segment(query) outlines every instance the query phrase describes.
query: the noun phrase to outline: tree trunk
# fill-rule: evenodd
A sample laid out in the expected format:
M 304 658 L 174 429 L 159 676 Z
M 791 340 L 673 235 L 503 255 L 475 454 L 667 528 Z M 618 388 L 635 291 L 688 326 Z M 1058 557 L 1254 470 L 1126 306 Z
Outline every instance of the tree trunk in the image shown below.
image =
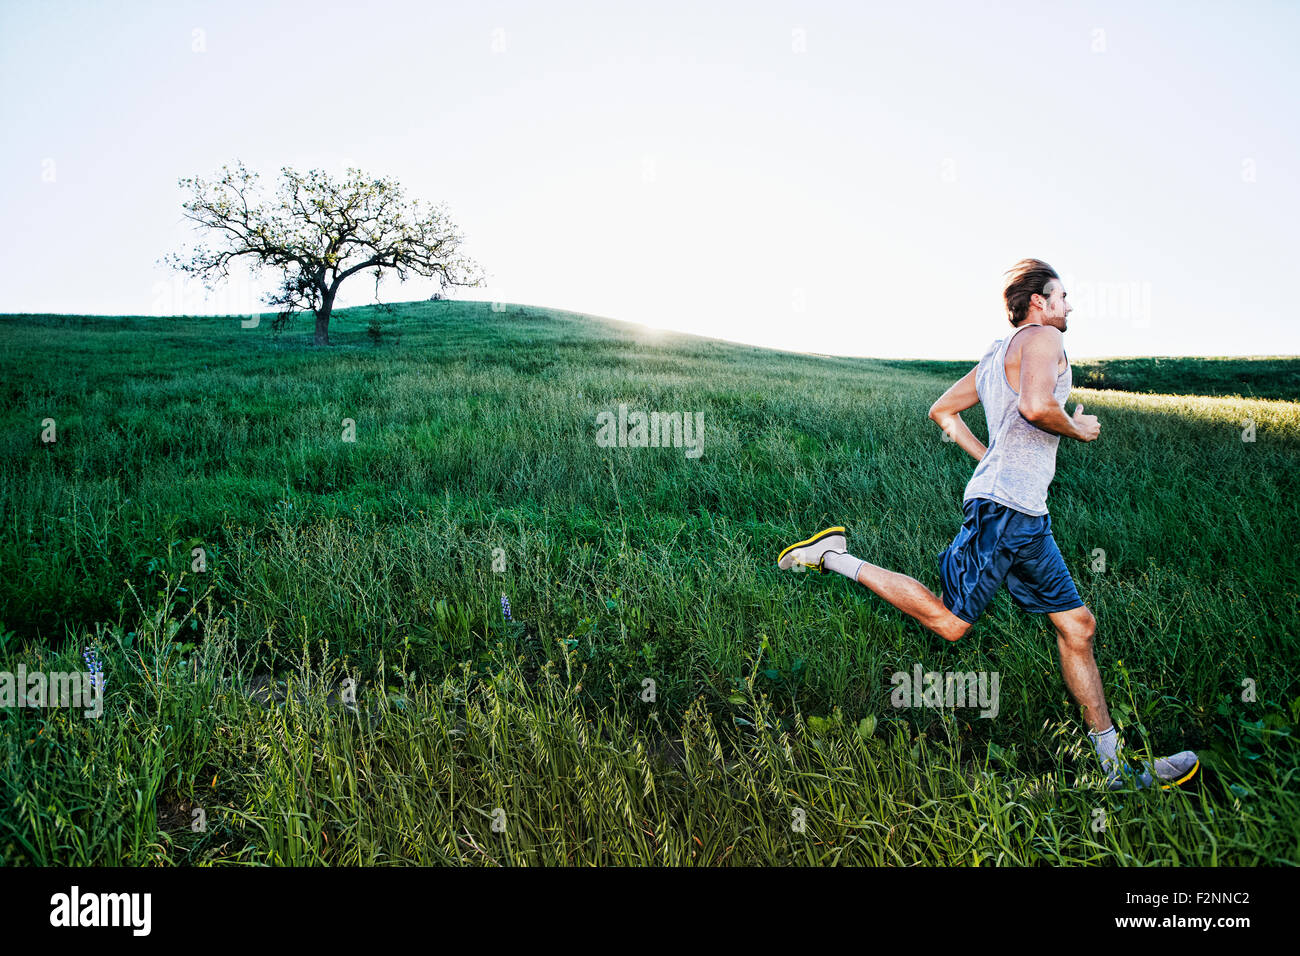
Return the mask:
M 320 346 L 329 346 L 328 325 L 331 314 L 334 297 L 332 293 L 327 292 L 322 298 L 321 307 L 314 311 L 316 320 L 314 344 Z

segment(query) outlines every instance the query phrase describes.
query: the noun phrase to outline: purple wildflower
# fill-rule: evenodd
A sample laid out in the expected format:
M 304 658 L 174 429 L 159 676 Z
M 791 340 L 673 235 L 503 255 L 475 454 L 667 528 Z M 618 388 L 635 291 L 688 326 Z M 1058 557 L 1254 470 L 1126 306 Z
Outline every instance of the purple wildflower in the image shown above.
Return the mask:
M 98 687 L 102 689 L 106 684 L 103 665 L 99 658 L 97 645 L 91 645 L 83 650 L 83 659 L 90 674 L 90 683 L 92 688 Z
M 504 620 L 508 623 L 512 623 L 513 619 L 511 615 L 511 610 L 509 601 L 506 595 L 503 593 L 501 597 L 501 603 Z

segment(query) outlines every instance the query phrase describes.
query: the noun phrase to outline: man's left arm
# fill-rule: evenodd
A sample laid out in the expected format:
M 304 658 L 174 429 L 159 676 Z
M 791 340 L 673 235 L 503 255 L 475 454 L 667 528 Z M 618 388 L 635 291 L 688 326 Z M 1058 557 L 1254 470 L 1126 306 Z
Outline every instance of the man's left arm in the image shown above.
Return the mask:
M 973 434 L 960 416 L 960 412 L 980 403 L 975 381 L 976 369 L 972 370 L 953 385 L 930 407 L 929 418 L 937 424 L 950 439 L 978 461 L 982 459 L 987 450 L 986 446 Z

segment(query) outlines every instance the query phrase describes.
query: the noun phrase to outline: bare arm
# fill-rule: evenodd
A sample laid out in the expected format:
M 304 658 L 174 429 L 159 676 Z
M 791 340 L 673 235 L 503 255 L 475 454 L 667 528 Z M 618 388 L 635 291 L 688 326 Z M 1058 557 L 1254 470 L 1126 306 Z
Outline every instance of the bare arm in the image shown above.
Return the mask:
M 1096 416 L 1084 415 L 1082 403 L 1078 404 L 1073 417 L 1067 415 L 1054 396 L 1058 365 L 1063 353 L 1061 332 L 1055 328 L 1045 327 L 1039 330 L 1026 332 L 1020 358 L 1020 397 L 1018 409 L 1022 417 L 1040 429 L 1065 437 L 1087 442 L 1099 438 L 1100 426 Z
M 987 451 L 986 446 L 973 434 L 960 416 L 960 412 L 977 404 L 979 400 L 975 382 L 976 369 L 972 369 L 969 373 L 955 383 L 933 404 L 929 412 L 930 419 L 936 422 L 948 437 L 979 462 Z

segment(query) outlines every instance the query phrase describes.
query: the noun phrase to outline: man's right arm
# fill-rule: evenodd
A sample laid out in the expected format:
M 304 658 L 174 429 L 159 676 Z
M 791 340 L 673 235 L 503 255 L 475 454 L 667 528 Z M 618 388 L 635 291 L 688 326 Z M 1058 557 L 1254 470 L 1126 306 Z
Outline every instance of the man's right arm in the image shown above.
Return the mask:
M 1059 330 L 1049 327 L 1025 333 L 1020 362 L 1020 397 L 1018 409 L 1022 417 L 1040 429 L 1062 436 L 1086 442 L 1099 438 L 1100 426 L 1096 416 L 1084 415 L 1082 404 L 1077 405 L 1074 416 L 1069 416 L 1055 398 L 1056 370 L 1063 353 L 1062 336 Z

